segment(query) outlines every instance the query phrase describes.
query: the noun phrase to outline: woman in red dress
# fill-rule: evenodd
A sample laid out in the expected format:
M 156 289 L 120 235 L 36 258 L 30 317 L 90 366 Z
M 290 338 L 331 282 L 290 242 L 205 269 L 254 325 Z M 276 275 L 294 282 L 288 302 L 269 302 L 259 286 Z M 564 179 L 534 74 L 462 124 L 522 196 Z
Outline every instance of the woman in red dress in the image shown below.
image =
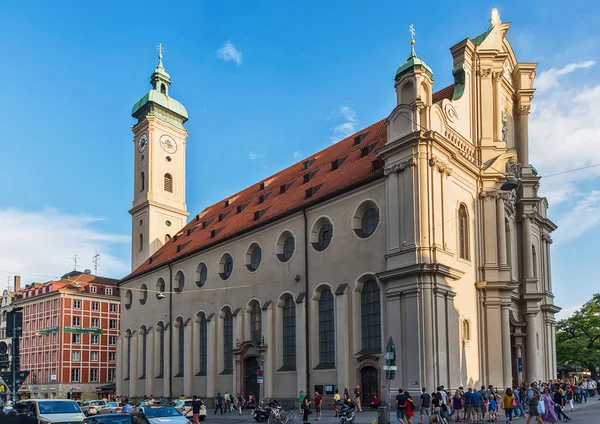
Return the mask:
M 406 410 L 406 414 L 407 420 L 409 424 L 413 424 L 411 418 L 415 416 L 414 409 L 414 401 L 412 397 L 409 392 L 406 392 L 407 396 L 408 396 Z

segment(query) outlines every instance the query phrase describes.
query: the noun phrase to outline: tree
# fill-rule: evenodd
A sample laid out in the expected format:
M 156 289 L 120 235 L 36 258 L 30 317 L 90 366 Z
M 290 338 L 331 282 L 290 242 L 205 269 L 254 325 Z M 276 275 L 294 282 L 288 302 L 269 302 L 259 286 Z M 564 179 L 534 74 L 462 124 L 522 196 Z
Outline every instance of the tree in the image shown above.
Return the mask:
M 596 293 L 590 301 L 586 303 L 570 317 L 559 321 L 557 325 L 556 341 L 557 347 L 557 356 L 558 362 L 570 365 L 577 365 L 589 369 L 594 379 L 598 380 L 598 371 L 597 367 L 600 367 L 600 293 Z

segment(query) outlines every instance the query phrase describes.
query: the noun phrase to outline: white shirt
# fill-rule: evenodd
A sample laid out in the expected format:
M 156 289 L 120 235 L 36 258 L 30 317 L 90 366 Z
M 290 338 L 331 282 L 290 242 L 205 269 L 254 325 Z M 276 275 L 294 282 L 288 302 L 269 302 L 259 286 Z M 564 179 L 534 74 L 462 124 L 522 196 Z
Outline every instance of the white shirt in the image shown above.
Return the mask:
M 440 390 L 441 397 L 442 395 L 442 400 L 443 404 L 446 404 L 447 406 L 447 394 L 443 389 L 441 392 Z

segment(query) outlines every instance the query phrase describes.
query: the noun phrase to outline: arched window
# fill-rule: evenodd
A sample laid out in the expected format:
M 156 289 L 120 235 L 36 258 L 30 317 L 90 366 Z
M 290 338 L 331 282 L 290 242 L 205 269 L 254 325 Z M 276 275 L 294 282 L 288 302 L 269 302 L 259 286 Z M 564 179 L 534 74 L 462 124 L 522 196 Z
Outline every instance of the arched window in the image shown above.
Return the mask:
M 536 250 L 534 245 L 532 245 L 532 253 L 533 271 L 533 277 L 536 278 L 537 278 L 538 274 L 537 269 L 537 259 Z
M 458 211 L 458 225 L 459 257 L 465 259 L 469 260 L 469 240 L 468 221 L 468 217 L 467 208 L 465 204 L 461 204 Z
M 140 192 L 143 192 L 145 189 L 145 174 L 146 173 L 142 172 L 140 174 Z
M 163 83 L 161 83 L 160 89 L 161 93 L 166 95 L 166 85 Z
M 140 333 L 142 337 L 142 374 L 140 378 L 141 379 L 145 379 L 146 377 L 147 355 L 147 334 L 146 327 L 142 327 L 141 329 L 140 327 Z
M 180 318 L 176 321 L 178 321 L 178 372 L 176 377 L 180 377 L 184 375 L 184 336 L 184 323 L 182 318 Z
M 464 319 L 462 322 L 462 339 L 465 343 L 466 342 L 470 341 L 470 323 L 468 320 Z
M 170 234 L 166 234 L 165 237 L 165 243 L 166 243 L 171 240 L 171 236 Z
M 229 308 L 225 312 L 223 320 L 223 336 L 224 358 L 224 374 L 231 374 L 233 371 L 233 319 L 232 314 Z
M 180 293 L 183 291 L 185 284 L 185 277 L 182 271 L 179 271 L 175 276 L 175 286 L 174 288 L 175 292 Z
M 285 301 L 283 307 L 283 367 L 288 370 L 296 370 L 296 327 L 295 304 L 292 296 L 288 296 Z
M 166 330 L 163 323 L 158 323 L 159 339 L 159 374 L 156 378 L 163 378 L 165 370 L 165 334 Z
M 143 234 L 139 234 L 139 251 L 142 252 L 143 250 Z
M 158 279 L 156 285 L 156 298 L 160 300 L 163 298 L 164 298 L 164 294 L 166 286 L 166 284 L 163 278 L 162 277 Z
M 199 344 L 200 342 L 199 351 L 199 375 L 206 375 L 207 371 L 207 322 L 206 317 L 203 312 L 200 317 L 199 328 Z
M 381 352 L 381 317 L 380 290 L 376 281 L 372 279 L 365 282 L 361 294 L 361 319 L 362 341 L 362 351 Z
M 250 325 L 251 325 L 250 329 L 251 341 L 257 345 L 260 345 L 262 333 L 262 325 L 261 310 L 260 306 L 258 302 L 254 302 L 251 307 L 250 318 Z
M 173 183 L 171 174 L 168 173 L 164 175 L 164 190 L 171 193 L 173 192 Z
M 326 367 L 333 367 L 335 364 L 335 337 L 334 304 L 334 300 L 333 295 L 330 289 L 326 289 L 321 292 L 319 303 L 319 365 Z

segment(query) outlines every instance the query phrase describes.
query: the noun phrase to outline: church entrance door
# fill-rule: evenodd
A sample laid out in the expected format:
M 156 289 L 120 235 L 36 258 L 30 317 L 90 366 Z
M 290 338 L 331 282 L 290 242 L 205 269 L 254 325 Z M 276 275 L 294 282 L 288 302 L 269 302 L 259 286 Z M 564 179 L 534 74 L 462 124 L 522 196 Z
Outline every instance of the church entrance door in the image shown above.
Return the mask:
M 382 396 L 379 392 L 379 375 L 378 370 L 374 367 L 370 366 L 366 366 L 361 369 L 360 373 L 361 377 L 361 386 L 362 394 L 361 401 L 364 408 L 370 406 L 371 400 L 373 395 L 376 394 L 380 397 Z
M 260 390 L 260 386 L 258 383 L 258 370 L 260 369 L 259 362 L 259 358 L 254 356 L 250 356 L 244 360 L 244 391 L 243 395 L 247 400 L 250 393 L 253 393 L 257 400 L 259 400 Z

